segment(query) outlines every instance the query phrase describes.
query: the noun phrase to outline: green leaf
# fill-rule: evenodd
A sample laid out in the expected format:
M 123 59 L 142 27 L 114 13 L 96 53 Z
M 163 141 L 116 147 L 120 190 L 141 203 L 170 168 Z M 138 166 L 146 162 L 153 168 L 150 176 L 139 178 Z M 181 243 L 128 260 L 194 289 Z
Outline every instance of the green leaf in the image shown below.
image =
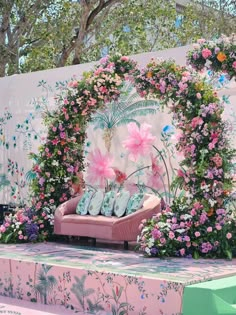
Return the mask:
M 225 250 L 226 257 L 230 260 L 232 260 L 232 254 L 231 250 Z
M 200 257 L 198 252 L 196 251 L 194 251 L 193 255 L 194 259 L 199 259 L 199 257 Z
M 5 243 L 6 243 L 10 242 L 11 238 L 14 234 L 13 232 L 12 232 L 8 234 L 5 239 Z

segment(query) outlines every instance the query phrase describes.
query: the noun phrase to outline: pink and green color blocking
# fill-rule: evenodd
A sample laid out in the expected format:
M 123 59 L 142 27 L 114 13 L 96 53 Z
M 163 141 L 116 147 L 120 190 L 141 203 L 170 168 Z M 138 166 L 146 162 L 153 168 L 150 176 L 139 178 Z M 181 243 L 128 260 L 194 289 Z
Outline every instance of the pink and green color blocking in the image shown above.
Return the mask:
M 173 258 L 174 259 L 144 258 L 142 254 L 124 251 L 118 251 L 107 249 L 99 249 L 52 243 L 43 244 L 2 245 L 0 256 L 0 296 L 9 298 L 13 298 L 23 302 L 22 306 L 27 302 L 34 302 L 32 309 L 39 304 L 49 306 L 53 309 L 61 307 L 67 310 L 68 314 L 127 315 L 151 315 L 155 314 L 168 315 L 181 315 L 183 300 L 185 308 L 185 295 L 193 284 L 204 282 L 227 277 L 236 275 L 236 260 L 229 261 L 223 260 L 200 260 Z M 184 315 L 194 315 L 188 312 L 184 310 Z M 0 307 L 3 300 L 0 299 Z M 28 315 L 22 311 L 22 315 Z

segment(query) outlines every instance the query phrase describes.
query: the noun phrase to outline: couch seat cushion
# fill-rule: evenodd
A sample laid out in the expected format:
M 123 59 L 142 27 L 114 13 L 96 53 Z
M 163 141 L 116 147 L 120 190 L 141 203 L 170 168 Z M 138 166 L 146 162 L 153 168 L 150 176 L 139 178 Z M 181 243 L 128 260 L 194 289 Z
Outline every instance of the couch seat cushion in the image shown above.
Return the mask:
M 75 214 L 69 214 L 71 215 L 67 215 L 62 218 L 62 223 L 68 223 L 85 224 L 100 225 L 111 226 L 120 219 L 116 217 L 106 217 L 101 215 L 95 216 L 86 215 L 88 216 L 82 216 Z

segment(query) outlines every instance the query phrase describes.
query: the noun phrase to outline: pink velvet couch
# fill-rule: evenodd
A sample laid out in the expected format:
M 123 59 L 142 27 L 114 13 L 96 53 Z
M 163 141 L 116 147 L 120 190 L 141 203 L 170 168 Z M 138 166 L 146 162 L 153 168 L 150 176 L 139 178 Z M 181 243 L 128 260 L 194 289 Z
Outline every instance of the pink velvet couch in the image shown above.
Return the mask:
M 60 205 L 55 211 L 54 224 L 54 232 L 55 234 L 71 236 L 83 236 L 92 238 L 95 246 L 96 243 L 96 239 L 115 241 L 123 241 L 126 249 L 128 248 L 128 241 L 136 241 L 139 233 L 139 226 L 142 220 L 150 218 L 160 211 L 160 200 L 157 196 L 146 194 L 144 203 L 142 208 L 134 213 L 120 218 L 114 216 L 108 217 L 100 215 L 96 216 L 86 215 L 80 215 L 76 214 L 76 207 L 81 196 L 76 197 Z

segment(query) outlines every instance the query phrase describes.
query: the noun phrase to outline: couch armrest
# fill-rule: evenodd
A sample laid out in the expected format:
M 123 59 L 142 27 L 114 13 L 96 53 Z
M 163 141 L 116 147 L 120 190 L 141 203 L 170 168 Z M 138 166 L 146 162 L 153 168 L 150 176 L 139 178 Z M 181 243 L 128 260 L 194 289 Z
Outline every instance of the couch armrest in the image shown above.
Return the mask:
M 80 195 L 65 202 L 57 207 L 54 214 L 54 233 L 57 234 L 61 234 L 61 222 L 63 218 L 63 216 L 76 213 L 76 207 L 78 203 L 82 196 L 82 194 L 80 194 Z
M 82 194 L 65 202 L 59 206 L 57 208 L 55 211 L 55 217 L 60 218 L 64 217 L 63 216 L 76 213 L 76 207 L 78 203 L 82 196 Z
M 145 200 L 142 208 L 131 214 L 121 218 L 114 223 L 113 230 L 113 238 L 118 240 L 129 241 L 135 241 L 140 232 L 139 227 L 143 219 L 149 219 L 151 218 L 159 212 L 160 212 L 160 200 L 157 196 L 153 195 L 147 195 L 147 199 Z

